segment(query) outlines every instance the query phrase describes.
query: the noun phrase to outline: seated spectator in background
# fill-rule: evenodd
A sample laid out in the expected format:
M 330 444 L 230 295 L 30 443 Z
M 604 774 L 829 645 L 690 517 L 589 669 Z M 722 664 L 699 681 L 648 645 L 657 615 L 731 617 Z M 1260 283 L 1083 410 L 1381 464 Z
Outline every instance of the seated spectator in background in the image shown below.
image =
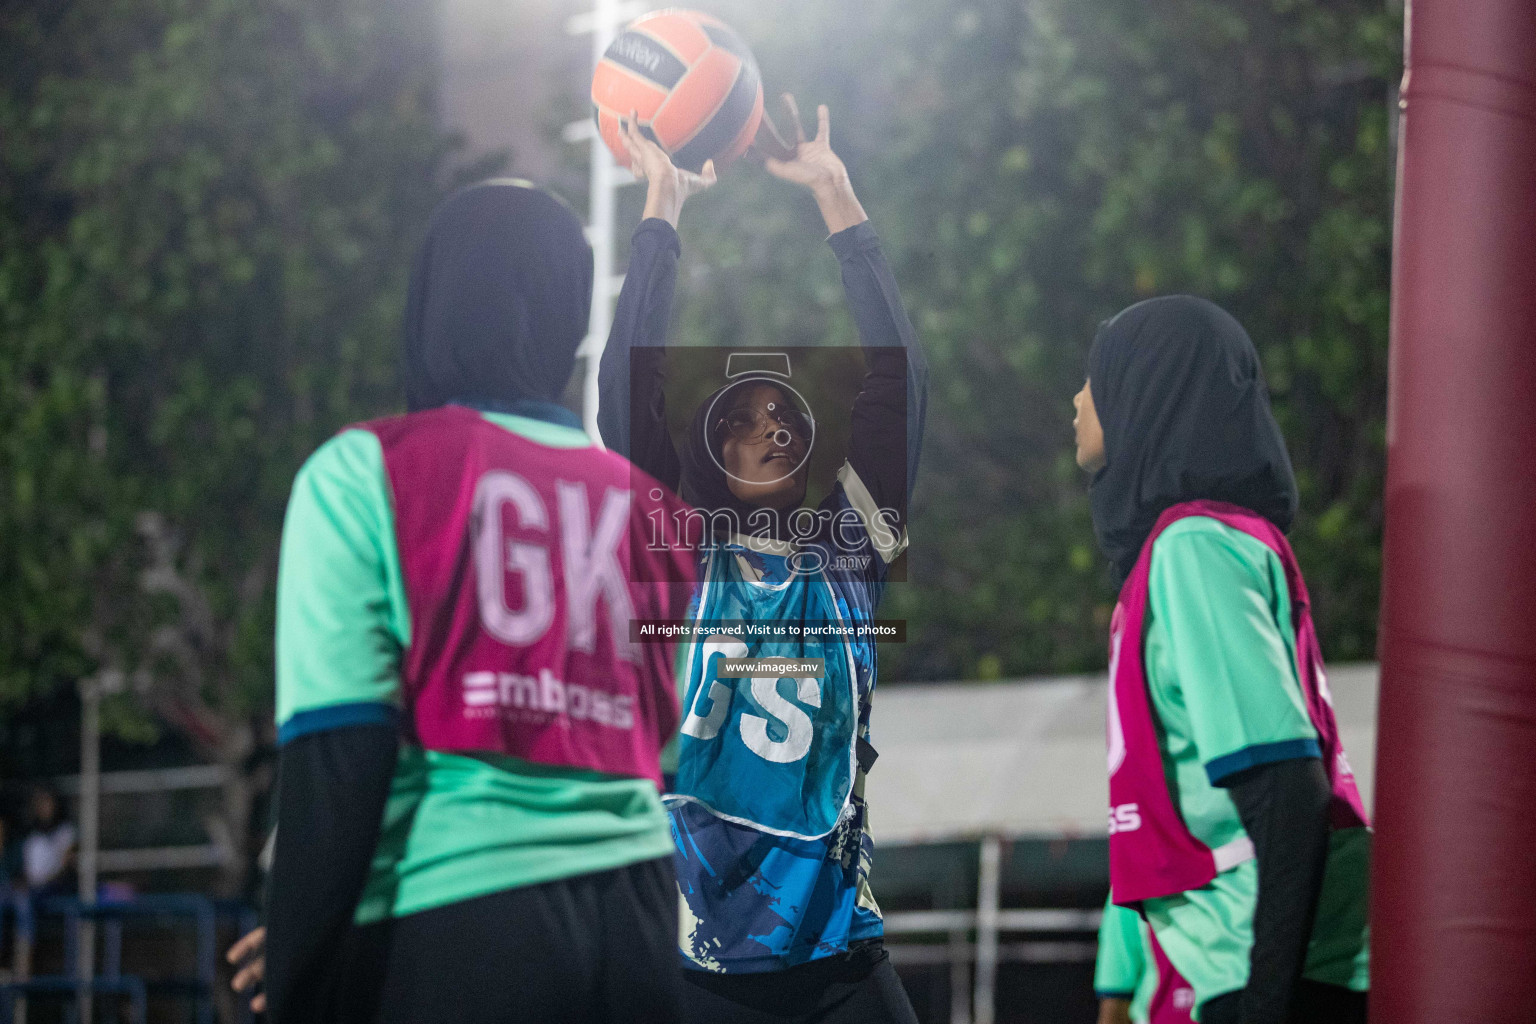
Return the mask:
M 50 894 L 69 891 L 73 888 L 77 837 L 76 827 L 64 815 L 61 801 L 51 789 L 39 786 L 32 793 L 30 808 L 32 825 L 21 847 L 22 875 L 25 886 L 36 894 Z

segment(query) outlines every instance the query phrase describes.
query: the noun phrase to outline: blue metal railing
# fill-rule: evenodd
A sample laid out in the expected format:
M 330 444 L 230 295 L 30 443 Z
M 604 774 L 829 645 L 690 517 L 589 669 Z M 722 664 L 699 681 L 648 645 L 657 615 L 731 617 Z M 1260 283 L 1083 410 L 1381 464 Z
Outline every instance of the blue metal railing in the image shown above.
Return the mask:
M 196 1024 L 214 1024 L 218 961 L 218 923 L 231 922 L 241 935 L 256 926 L 257 916 L 250 906 L 233 901 L 216 901 L 199 894 L 151 894 L 86 904 L 74 897 L 53 897 L 36 901 L 22 892 L 0 903 L 0 929 L 7 911 L 13 919 L 13 979 L 0 988 L 0 1024 L 10 1024 L 18 998 L 33 996 L 90 998 L 99 995 L 126 996 L 133 1021 L 143 1021 L 145 1000 L 153 995 L 187 1000 Z M 194 955 L 193 972 L 152 978 L 122 973 L 125 930 L 141 927 L 180 928 L 191 925 Z M 30 977 L 30 968 L 38 918 L 59 918 L 63 925 L 63 965 L 57 975 Z M 87 971 L 81 961 L 83 928 L 88 922 L 96 927 L 97 948 Z M 254 1018 L 245 999 L 238 1003 L 237 1019 L 247 1023 Z M 68 1019 L 76 1018 L 76 1006 L 65 1011 Z
M 125 975 L 114 979 L 97 978 L 87 981 L 70 977 L 50 976 L 15 982 L 0 986 L 0 1024 L 13 1024 L 16 998 L 28 996 L 51 996 L 77 999 L 102 995 L 119 995 L 128 998 L 130 1021 L 134 1024 L 145 1024 L 147 1011 L 147 991 L 145 981 L 135 976 Z M 75 1017 L 72 1006 L 67 1016 Z

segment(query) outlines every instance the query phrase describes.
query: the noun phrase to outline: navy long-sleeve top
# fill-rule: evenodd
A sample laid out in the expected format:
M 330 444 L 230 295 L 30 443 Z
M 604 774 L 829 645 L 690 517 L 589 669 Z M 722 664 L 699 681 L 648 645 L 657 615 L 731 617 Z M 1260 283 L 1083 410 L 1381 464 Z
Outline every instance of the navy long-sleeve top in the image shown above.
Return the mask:
M 687 967 L 730 973 L 773 971 L 827 956 L 882 935 L 880 915 L 867 881 L 872 847 L 867 831 L 862 779 L 875 759 L 868 722 L 876 672 L 876 641 L 865 634 L 822 639 L 774 640 L 714 636 L 687 649 L 680 678 L 686 684 L 675 793 L 667 799 L 674 827 L 674 860 L 685 905 L 681 950 Z M 841 628 L 872 622 L 892 562 L 905 547 L 907 510 L 918 461 L 926 403 L 927 365 L 872 226 L 864 222 L 830 237 L 868 368 L 853 407 L 848 457 L 817 511 L 819 524 L 854 523 L 797 538 L 796 551 L 814 554 L 815 571 L 741 535 L 715 538 L 701 553 L 700 589 L 691 611 L 696 621 L 792 622 Z M 633 236 L 630 265 L 600 370 L 599 426 L 605 443 L 674 489 L 681 483 L 682 464 L 667 426 L 665 346 L 681 244 L 670 224 L 645 220 Z M 721 679 L 717 655 L 822 658 L 826 669 L 820 677 Z

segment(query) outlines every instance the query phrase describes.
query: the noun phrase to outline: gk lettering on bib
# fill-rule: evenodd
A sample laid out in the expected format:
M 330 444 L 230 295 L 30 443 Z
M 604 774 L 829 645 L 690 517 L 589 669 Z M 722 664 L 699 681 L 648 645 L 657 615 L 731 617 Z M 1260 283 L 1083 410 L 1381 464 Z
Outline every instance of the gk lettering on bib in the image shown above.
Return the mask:
M 366 424 L 381 441 L 394 506 L 396 535 L 411 622 L 411 642 L 402 664 L 407 728 L 425 749 L 506 754 L 535 762 L 659 780 L 658 754 L 677 721 L 670 644 L 632 644 L 628 625 L 633 618 L 672 618 L 681 612 L 682 588 L 692 574 L 692 554 L 679 545 L 647 545 L 646 515 L 662 505 L 664 522 L 682 505 L 616 455 L 593 448 L 553 448 L 513 433 L 467 409 L 449 407 Z

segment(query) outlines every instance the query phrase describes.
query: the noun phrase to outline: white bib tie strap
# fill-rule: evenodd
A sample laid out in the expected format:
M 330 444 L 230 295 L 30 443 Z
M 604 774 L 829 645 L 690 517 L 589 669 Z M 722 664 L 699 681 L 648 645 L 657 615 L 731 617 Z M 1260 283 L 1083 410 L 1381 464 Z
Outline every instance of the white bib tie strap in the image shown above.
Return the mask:
M 1246 836 L 1242 836 L 1211 850 L 1218 874 L 1254 858 L 1256 854 L 1252 840 Z

